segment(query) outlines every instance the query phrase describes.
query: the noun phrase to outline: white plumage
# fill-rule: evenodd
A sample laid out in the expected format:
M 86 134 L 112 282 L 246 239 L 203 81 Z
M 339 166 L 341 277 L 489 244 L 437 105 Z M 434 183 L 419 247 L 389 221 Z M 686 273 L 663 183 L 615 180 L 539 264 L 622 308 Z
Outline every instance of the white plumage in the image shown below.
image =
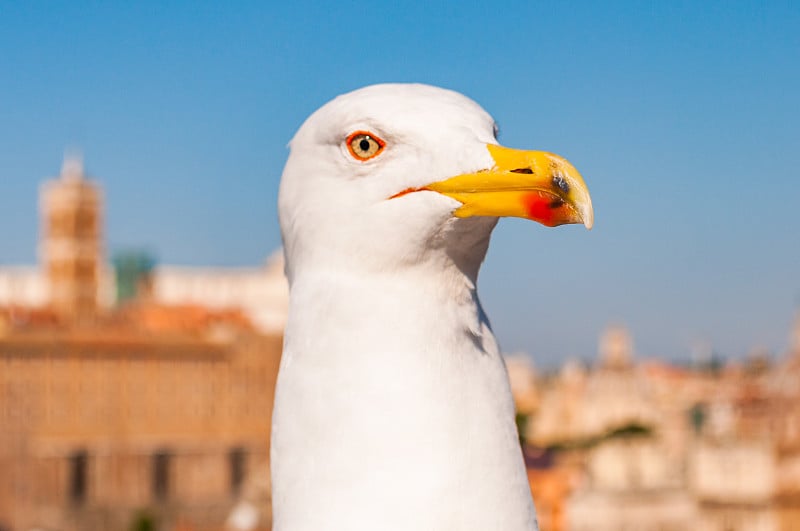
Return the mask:
M 426 188 L 430 183 L 494 166 L 487 144 L 496 144 L 494 120 L 473 101 L 455 92 L 422 85 L 375 85 L 339 97 L 315 112 L 295 135 L 280 187 L 279 209 L 290 289 L 290 307 L 274 409 L 271 453 L 275 531 L 364 530 L 535 530 L 536 520 L 514 420 L 514 408 L 503 360 L 476 293 L 476 281 L 497 217 L 454 217 L 462 202 Z M 360 130 L 384 141 L 386 147 L 376 157 L 360 161 L 347 147 L 348 138 Z

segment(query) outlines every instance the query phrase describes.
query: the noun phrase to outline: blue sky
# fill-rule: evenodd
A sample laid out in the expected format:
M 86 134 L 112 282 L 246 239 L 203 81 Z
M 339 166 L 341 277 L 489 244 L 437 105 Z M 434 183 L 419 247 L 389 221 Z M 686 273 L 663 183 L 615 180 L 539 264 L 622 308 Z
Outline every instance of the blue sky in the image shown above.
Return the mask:
M 107 241 L 110 251 L 142 246 L 153 250 L 162 264 L 233 265 L 259 264 L 280 243 L 275 206 L 278 181 L 292 134 L 309 113 L 335 95 L 378 81 L 424 82 L 455 89 L 477 100 L 498 120 L 504 145 L 553 151 L 567 157 L 583 174 L 595 200 L 596 226 L 590 233 L 576 226 L 551 230 L 519 220 L 504 220 L 497 229 L 481 279 L 481 295 L 504 349 L 526 351 L 545 366 L 571 356 L 593 358 L 598 334 L 609 323 L 624 322 L 631 328 L 640 355 L 685 358 L 697 341 L 708 342 L 722 355 L 741 357 L 757 345 L 777 352 L 785 347 L 800 288 L 800 2 L 540 2 L 264 2 L 52 3 L 0 1 L 0 265 L 35 262 L 37 188 L 42 179 L 58 172 L 65 147 L 82 149 L 88 171 L 103 182 L 107 199 Z

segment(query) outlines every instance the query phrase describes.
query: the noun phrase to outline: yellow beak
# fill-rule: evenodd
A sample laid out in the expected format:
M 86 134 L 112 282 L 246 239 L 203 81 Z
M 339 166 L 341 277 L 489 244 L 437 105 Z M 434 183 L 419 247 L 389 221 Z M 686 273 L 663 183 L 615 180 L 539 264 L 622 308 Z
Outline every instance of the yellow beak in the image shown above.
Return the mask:
M 494 167 L 474 173 L 464 174 L 431 184 L 421 189 L 435 191 L 461 202 L 462 206 L 453 213 L 457 217 L 484 216 L 500 217 L 509 216 L 530 219 L 548 226 L 576 223 L 582 223 L 590 230 L 593 224 L 593 208 L 588 190 L 579 172 L 566 160 L 554 154 L 536 151 L 523 151 L 487 144 L 489 152 L 495 163 Z

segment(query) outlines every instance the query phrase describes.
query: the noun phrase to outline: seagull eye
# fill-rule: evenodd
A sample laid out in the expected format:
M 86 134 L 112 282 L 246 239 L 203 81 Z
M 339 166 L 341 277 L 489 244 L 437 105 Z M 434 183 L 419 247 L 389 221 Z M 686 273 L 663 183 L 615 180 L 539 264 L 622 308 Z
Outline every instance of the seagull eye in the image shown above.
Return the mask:
M 365 161 L 374 157 L 381 153 L 385 145 L 384 141 L 372 133 L 361 131 L 356 131 L 348 136 L 346 143 L 349 151 L 352 156 L 358 160 Z

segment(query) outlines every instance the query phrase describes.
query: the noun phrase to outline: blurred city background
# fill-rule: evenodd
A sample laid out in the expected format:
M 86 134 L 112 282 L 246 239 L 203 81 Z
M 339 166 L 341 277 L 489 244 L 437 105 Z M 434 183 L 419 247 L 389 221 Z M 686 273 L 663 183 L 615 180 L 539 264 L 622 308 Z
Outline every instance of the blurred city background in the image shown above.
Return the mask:
M 597 225 L 590 233 L 571 226 L 550 231 L 520 220 L 502 220 L 481 275 L 481 296 L 507 358 L 522 443 L 542 530 L 619 530 L 782 531 L 800 529 L 800 132 L 800 3 L 790 2 L 557 3 L 288 3 L 85 5 L 0 1 L 0 531 L 270 530 L 269 442 L 270 414 L 288 298 L 275 211 L 277 186 L 289 139 L 308 114 L 336 94 L 381 81 L 424 82 L 452 88 L 473 97 L 497 118 L 505 146 L 554 151 L 570 159 L 586 178 L 595 204 Z

